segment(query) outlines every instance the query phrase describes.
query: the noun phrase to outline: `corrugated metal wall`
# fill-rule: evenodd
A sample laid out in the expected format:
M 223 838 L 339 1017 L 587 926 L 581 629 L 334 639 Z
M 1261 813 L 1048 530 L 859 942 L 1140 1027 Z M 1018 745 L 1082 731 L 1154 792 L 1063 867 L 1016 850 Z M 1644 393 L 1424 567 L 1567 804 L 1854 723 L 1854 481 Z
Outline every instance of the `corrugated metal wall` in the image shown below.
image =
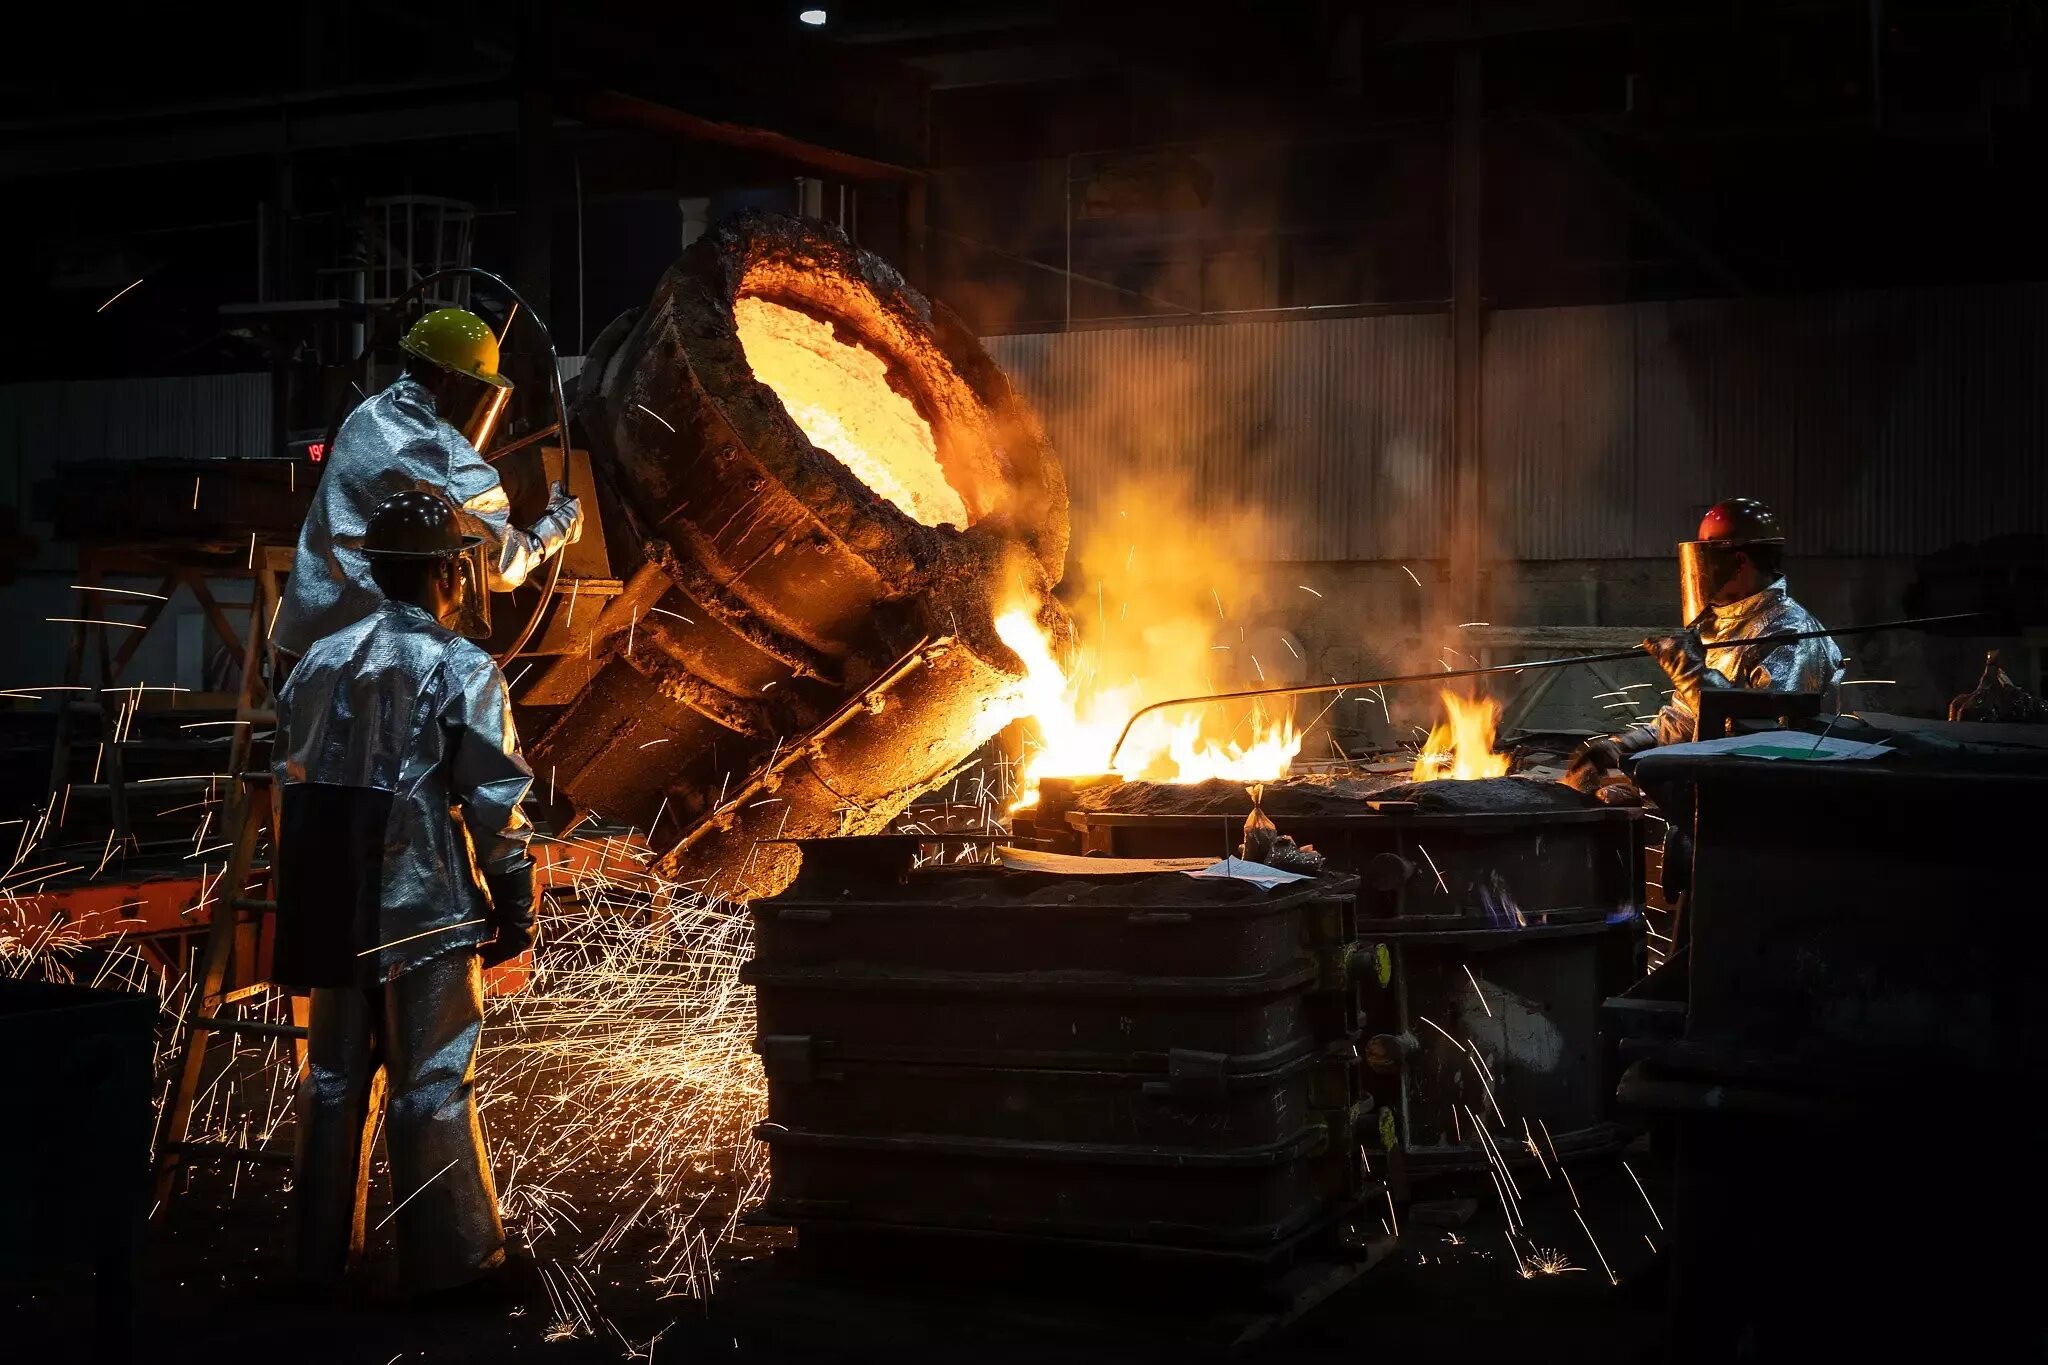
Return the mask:
M 0 468 L 10 500 L 27 515 L 32 505 L 31 489 L 56 463 L 106 459 L 260 457 L 270 454 L 270 377 L 260 374 L 35 383 L 0 386 Z
M 1431 315 L 993 337 L 985 343 L 1041 414 L 1065 465 L 1076 506 L 1103 506 L 1129 485 L 1179 481 L 1191 509 L 1217 523 L 1262 517 L 1273 530 L 1275 556 L 1290 561 L 1428 557 L 1443 552 L 1448 504 L 1448 318 Z
M 2048 286 L 1856 294 L 1788 302 L 1702 301 L 1507 311 L 1488 318 L 1483 434 L 1488 520 L 1496 559 L 1663 557 L 1713 499 L 1738 493 L 1766 498 L 1790 517 L 1795 554 L 1908 555 L 2012 532 L 2048 531 Z M 1363 559 L 1442 554 L 1450 511 L 1447 318 L 1415 316 L 996 337 L 986 343 L 1040 409 L 1082 509 L 1107 496 L 1119 471 L 1189 470 L 1206 509 L 1248 503 L 1270 513 L 1276 560 Z

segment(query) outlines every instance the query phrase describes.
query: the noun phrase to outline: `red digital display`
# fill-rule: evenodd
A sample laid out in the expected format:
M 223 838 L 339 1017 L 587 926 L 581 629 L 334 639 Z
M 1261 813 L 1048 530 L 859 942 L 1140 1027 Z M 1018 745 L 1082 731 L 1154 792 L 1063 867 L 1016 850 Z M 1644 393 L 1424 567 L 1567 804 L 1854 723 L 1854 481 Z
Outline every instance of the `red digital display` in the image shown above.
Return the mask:
M 324 442 L 312 442 L 307 445 L 306 449 L 309 460 L 315 463 L 323 462 L 326 447 Z

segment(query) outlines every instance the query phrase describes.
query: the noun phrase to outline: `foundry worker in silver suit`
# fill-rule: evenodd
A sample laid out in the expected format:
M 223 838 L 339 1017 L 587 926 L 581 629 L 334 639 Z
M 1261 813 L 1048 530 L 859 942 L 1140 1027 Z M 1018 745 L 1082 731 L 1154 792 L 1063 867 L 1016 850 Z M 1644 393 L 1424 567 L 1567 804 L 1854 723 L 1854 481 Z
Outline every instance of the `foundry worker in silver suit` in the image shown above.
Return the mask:
M 1643 646 L 1673 682 L 1671 697 L 1654 721 L 1582 745 L 1565 780 L 1589 790 L 1603 772 L 1618 768 L 1623 757 L 1653 747 L 1693 740 L 1702 691 L 1738 688 L 1822 693 L 1824 711 L 1835 711 L 1844 668 L 1836 642 L 1826 637 L 1775 645 L 1751 646 L 1743 642 L 1769 635 L 1820 630 L 1822 624 L 1788 594 L 1783 571 L 1784 534 L 1778 519 L 1765 504 L 1753 499 L 1735 498 L 1714 505 L 1703 519 L 1696 539 L 1678 545 L 1685 628 L 1679 634 L 1645 640 Z
M 537 875 L 527 847 L 531 829 L 520 807 L 532 775 L 519 751 L 505 679 L 484 650 L 450 629 L 488 578 L 488 541 L 464 534 L 456 506 L 437 493 L 402 492 L 377 507 L 357 545 L 382 596 L 365 617 L 312 644 L 279 690 L 273 770 L 278 806 L 276 982 L 311 995 L 307 1066 L 298 1094 L 295 1181 L 299 1273 L 313 1283 L 337 1281 L 362 1245 L 373 1097 L 381 1068 L 400 1276 L 410 1292 L 503 1286 L 504 1238 L 473 1090 L 474 1065 L 483 1019 L 481 968 L 515 957 L 534 944 Z
M 1645 640 L 1643 646 L 1673 682 L 1671 696 L 1654 721 L 1582 745 L 1572 760 L 1564 780 L 1584 791 L 1595 791 L 1624 758 L 1651 748 L 1693 740 L 1703 691 L 1732 688 L 1821 693 L 1824 711 L 1836 710 L 1843 670 L 1839 647 L 1828 637 L 1773 645 L 1744 644 L 1767 635 L 1821 630 L 1822 624 L 1788 594 L 1783 571 L 1784 532 L 1775 514 L 1757 499 L 1735 498 L 1714 505 L 1702 520 L 1697 537 L 1678 546 L 1685 627 L 1679 634 Z M 1648 794 L 1662 810 L 1666 821 L 1661 886 L 1667 900 L 1675 902 L 1689 892 L 1692 862 L 1690 785 L 1673 789 L 1650 788 Z M 1674 939 L 1685 941 L 1675 924 Z
M 509 501 L 496 470 L 480 456 L 512 392 L 511 382 L 499 373 L 499 342 L 481 317 L 450 307 L 429 312 L 409 329 L 400 345 L 408 357 L 402 377 L 351 411 L 336 437 L 315 497 L 301 531 L 294 562 L 272 633 L 278 652 L 296 659 L 318 640 L 366 617 L 380 598 L 358 544 L 371 512 L 387 498 L 402 491 L 425 489 L 443 492 L 460 507 L 466 529 L 485 540 L 489 590 L 509 591 L 582 532 L 580 502 L 558 487 L 546 512 L 529 528 L 511 526 Z M 468 606 L 473 617 L 488 625 L 488 595 Z

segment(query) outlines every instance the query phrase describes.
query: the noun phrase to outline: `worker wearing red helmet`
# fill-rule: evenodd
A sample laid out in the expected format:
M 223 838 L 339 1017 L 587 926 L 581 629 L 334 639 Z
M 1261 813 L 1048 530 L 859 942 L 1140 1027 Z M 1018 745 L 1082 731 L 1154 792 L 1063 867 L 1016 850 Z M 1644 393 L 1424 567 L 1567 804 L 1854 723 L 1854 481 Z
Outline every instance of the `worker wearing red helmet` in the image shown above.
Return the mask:
M 1788 594 L 1783 572 L 1784 532 L 1776 515 L 1758 499 L 1734 498 L 1713 505 L 1702 520 L 1696 539 L 1678 544 L 1685 628 L 1677 634 L 1645 640 L 1642 647 L 1660 664 L 1673 684 L 1671 697 L 1654 722 L 1584 744 L 1574 759 L 1566 780 L 1585 789 L 1597 784 L 1600 774 L 1619 767 L 1622 757 L 1648 748 L 1693 740 L 1701 692 L 1721 687 L 1822 693 L 1824 710 L 1834 711 L 1844 668 L 1836 642 L 1826 637 L 1774 645 L 1749 646 L 1743 642 L 1767 635 L 1821 630 L 1823 625 Z

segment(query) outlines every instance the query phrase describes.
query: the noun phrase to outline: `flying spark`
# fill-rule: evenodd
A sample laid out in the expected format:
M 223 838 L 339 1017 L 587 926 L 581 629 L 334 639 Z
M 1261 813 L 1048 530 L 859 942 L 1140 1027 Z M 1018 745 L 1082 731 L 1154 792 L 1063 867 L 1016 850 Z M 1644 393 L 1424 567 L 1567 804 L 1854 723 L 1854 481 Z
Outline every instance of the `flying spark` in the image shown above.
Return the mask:
M 120 298 L 144 282 L 142 277 L 138 277 L 106 300 L 94 312 L 102 313 Z
M 1461 964 L 1476 996 L 1479 1000 L 1488 1017 L 1492 1018 L 1492 1012 L 1476 979 L 1469 966 L 1470 965 Z

